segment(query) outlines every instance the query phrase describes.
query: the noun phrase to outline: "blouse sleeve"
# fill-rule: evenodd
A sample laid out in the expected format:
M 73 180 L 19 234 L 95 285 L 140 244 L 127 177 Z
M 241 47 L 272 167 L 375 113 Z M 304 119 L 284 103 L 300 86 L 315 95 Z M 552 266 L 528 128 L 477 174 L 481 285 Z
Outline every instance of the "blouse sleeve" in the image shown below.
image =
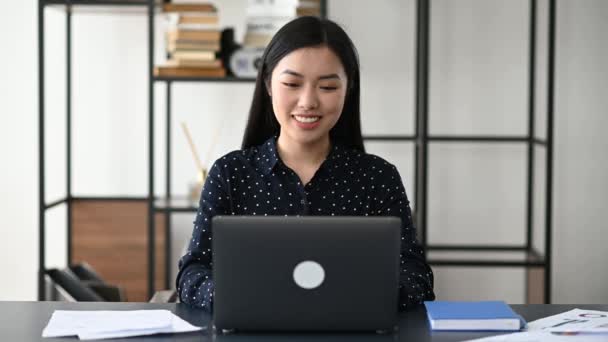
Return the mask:
M 229 190 L 221 175 L 220 163 L 216 161 L 210 170 L 202 191 L 194 224 L 192 235 L 187 253 L 179 260 L 179 269 L 176 281 L 177 292 L 181 301 L 195 307 L 203 308 L 210 312 L 212 311 L 214 284 L 212 277 L 212 260 L 211 245 L 212 241 L 211 222 L 212 217 L 229 213 L 230 207 Z
M 375 177 L 382 180 L 375 182 L 376 192 L 376 215 L 401 217 L 401 231 L 400 269 L 399 286 L 399 309 L 403 310 L 427 300 L 435 300 L 433 289 L 433 272 L 425 260 L 424 253 L 416 238 L 416 229 L 413 225 L 410 204 L 402 180 L 395 166 L 387 163 L 387 167 L 381 169 L 384 175 L 379 174 Z

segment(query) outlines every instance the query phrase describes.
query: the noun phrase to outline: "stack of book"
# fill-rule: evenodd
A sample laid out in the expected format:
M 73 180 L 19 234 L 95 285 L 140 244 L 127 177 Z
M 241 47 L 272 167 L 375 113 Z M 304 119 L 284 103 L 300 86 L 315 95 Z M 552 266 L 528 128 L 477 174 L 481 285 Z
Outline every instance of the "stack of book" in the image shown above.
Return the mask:
M 165 65 L 155 67 L 155 75 L 161 77 L 225 77 L 226 71 L 220 59 L 216 57 L 221 48 L 221 33 L 217 8 L 212 3 L 169 3 L 162 6 L 168 22 L 166 36 L 168 60 Z
M 246 32 L 243 45 L 250 48 L 264 48 L 270 41 L 273 36 L 283 25 L 299 16 L 320 16 L 320 0 L 249 0 L 247 8 L 247 19 Z

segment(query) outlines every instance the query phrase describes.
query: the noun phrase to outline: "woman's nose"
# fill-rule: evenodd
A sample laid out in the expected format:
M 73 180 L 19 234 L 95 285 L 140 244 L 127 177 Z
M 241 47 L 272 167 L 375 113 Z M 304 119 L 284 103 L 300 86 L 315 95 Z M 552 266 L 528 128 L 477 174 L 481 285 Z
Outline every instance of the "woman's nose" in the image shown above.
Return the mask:
M 299 107 L 300 107 L 307 110 L 313 109 L 318 107 L 319 103 L 318 98 L 315 87 L 304 87 L 299 100 Z

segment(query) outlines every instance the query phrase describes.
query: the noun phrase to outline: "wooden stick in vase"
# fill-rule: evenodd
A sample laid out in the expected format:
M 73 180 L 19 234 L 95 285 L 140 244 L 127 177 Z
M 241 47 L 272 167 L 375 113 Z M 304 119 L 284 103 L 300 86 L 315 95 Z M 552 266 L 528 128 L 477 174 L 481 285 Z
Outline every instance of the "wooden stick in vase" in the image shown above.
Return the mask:
M 194 159 L 197 167 L 198 167 L 197 173 L 199 172 L 203 172 L 204 168 L 203 165 L 200 160 L 197 153 L 196 148 L 193 142 L 190 134 L 186 124 L 187 123 L 183 122 L 181 124 L 184 132 L 188 141 Z
M 205 162 L 209 162 L 211 157 L 212 151 L 213 153 L 214 148 L 217 143 L 225 121 L 223 121 L 220 123 L 220 127 L 216 130 L 209 146 L 209 148 L 206 157 Z

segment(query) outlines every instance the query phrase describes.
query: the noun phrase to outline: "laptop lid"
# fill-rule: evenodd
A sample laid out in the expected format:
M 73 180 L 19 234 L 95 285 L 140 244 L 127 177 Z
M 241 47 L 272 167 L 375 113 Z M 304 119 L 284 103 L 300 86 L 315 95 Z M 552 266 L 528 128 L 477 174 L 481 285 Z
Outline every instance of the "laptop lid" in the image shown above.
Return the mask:
M 266 216 L 215 216 L 212 221 L 213 274 L 215 283 L 214 304 L 214 325 L 219 329 L 285 331 L 319 331 L 392 330 L 397 323 L 400 238 L 400 219 L 396 217 L 333 217 L 311 216 L 302 217 Z

